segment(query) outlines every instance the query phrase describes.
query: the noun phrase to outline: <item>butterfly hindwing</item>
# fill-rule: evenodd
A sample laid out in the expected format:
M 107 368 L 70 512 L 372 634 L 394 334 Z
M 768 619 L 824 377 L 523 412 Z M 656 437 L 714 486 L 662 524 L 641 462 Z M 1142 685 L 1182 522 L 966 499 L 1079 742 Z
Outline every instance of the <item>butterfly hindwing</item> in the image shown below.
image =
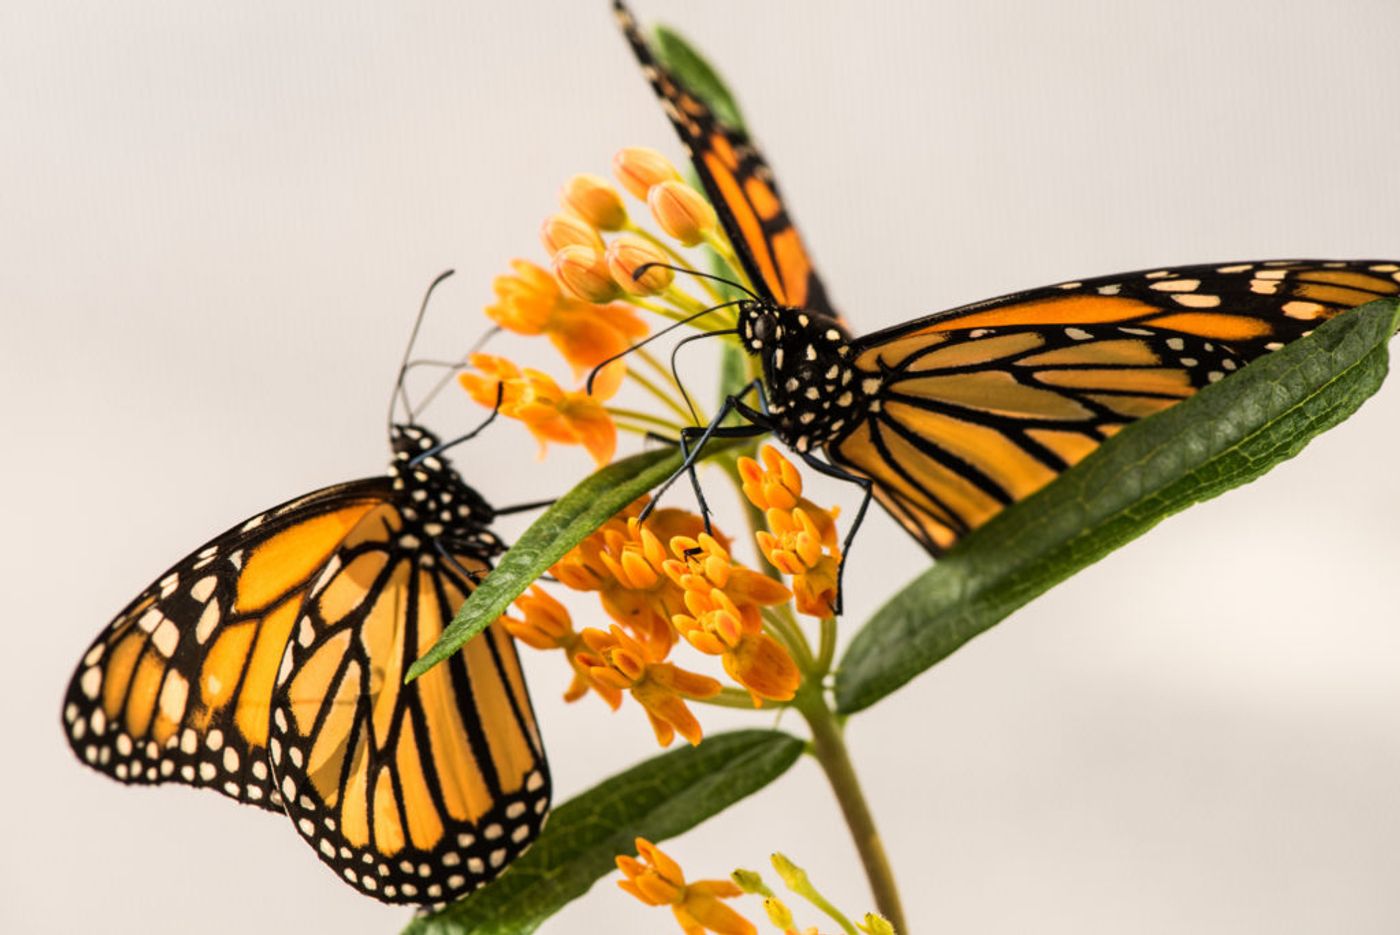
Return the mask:
M 1266 353 L 1307 334 L 1322 321 L 1358 304 L 1400 293 L 1400 265 L 1384 261 L 1268 261 L 1153 270 L 1058 284 L 945 312 L 853 340 L 849 353 L 857 377 L 850 382 L 867 390 L 853 404 L 865 413 L 825 446 L 831 461 L 874 480 L 876 496 L 929 551 L 938 555 L 1007 506 L 1034 493 L 1129 422 L 1159 412 Z
M 802 308 L 837 319 L 805 246 L 788 213 L 767 162 L 743 130 L 723 122 L 702 99 L 659 62 L 626 6 L 616 1 L 614 10 L 631 46 L 689 154 L 696 171 L 753 285 L 777 304 Z
M 487 527 L 494 512 L 433 449 L 439 442 L 425 430 L 412 425 L 393 427 L 394 460 L 388 476 L 329 487 L 269 510 L 226 532 L 176 566 L 129 605 L 89 648 L 70 684 L 63 714 L 65 733 L 80 760 L 126 783 L 183 782 L 287 814 L 321 859 L 359 890 L 386 902 L 432 904 L 455 898 L 492 879 L 533 841 L 542 826 L 551 793 L 547 765 L 513 640 L 502 627 L 489 627 L 454 656 L 406 686 L 408 664 L 430 649 L 503 546 Z
M 173 567 L 125 608 L 92 644 L 69 685 L 64 710 L 65 731 L 76 756 L 92 767 L 126 784 L 174 782 L 210 787 L 238 800 L 281 811 L 266 758 L 269 701 L 278 664 L 301 599 L 314 577 L 349 528 L 390 495 L 387 477 L 333 486 L 274 508 L 229 530 Z
M 491 879 L 534 840 L 542 824 L 550 796 L 542 749 L 512 639 L 496 626 L 469 642 L 462 652 L 407 685 L 403 681 L 409 664 L 432 646 L 487 566 L 479 552 L 422 551 L 397 511 L 386 508 L 366 516 L 328 564 L 309 595 L 300 624 L 288 646 L 274 699 L 270 756 L 289 815 L 317 854 L 348 882 L 386 902 L 433 903 L 458 897 Z

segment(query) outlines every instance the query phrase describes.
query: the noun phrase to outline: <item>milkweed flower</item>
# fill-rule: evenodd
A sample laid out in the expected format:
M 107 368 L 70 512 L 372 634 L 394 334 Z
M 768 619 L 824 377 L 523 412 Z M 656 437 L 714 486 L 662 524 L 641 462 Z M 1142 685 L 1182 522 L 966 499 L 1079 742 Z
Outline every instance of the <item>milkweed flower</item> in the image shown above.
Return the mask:
M 627 147 L 618 151 L 613 157 L 612 166 L 614 176 L 630 194 L 640 200 L 645 201 L 651 187 L 664 181 L 682 181 L 682 176 L 673 164 L 657 150 L 646 147 Z
M 732 560 L 726 543 L 705 531 L 695 535 L 673 535 L 668 541 L 673 558 L 663 564 L 667 574 L 682 588 L 692 588 L 691 578 L 700 578 L 704 584 L 722 589 L 739 606 L 754 609 L 781 604 L 791 596 L 788 589 L 771 577 L 738 564 Z
M 636 271 L 650 264 L 666 264 L 670 261 L 659 249 L 637 237 L 624 235 L 618 237 L 607 248 L 605 259 L 610 273 L 617 284 L 626 291 L 635 295 L 652 295 L 663 291 L 670 287 L 675 277 L 674 271 L 667 266 L 652 265 L 636 278 Z
M 764 555 L 775 568 L 793 578 L 792 589 L 798 612 L 821 617 L 832 617 L 837 596 L 841 554 L 836 539 L 836 509 L 823 509 L 804 497 L 801 476 L 794 466 L 772 445 L 764 445 L 761 451 L 762 465 L 749 458 L 740 458 L 738 464 L 744 496 L 764 513 L 769 530 L 756 532 L 757 542 Z
M 656 222 L 668 235 L 688 247 L 698 245 L 718 230 L 718 219 L 714 207 L 695 189 L 680 181 L 664 181 L 650 187 L 646 199 Z
M 553 257 L 554 273 L 566 290 L 583 300 L 600 305 L 608 303 L 622 295 L 623 289 L 613 277 L 603 253 L 588 246 L 575 244 L 562 247 Z
M 541 226 L 540 235 L 542 244 L 551 256 L 567 245 L 576 244 L 590 247 L 598 251 L 605 250 L 604 241 L 597 230 L 573 212 L 568 210 L 548 216 Z
M 549 375 L 534 369 L 521 369 L 504 357 L 475 353 L 469 360 L 475 371 L 462 373 L 458 379 L 476 402 L 494 408 L 499 397 L 501 414 L 522 421 L 540 443 L 540 457 L 546 452 L 548 443 L 583 446 L 600 466 L 610 461 L 616 447 L 616 426 L 602 402 L 617 392 L 622 374 L 616 367 L 604 368 L 595 382 L 592 393 L 563 390 Z
M 703 738 L 702 728 L 686 704 L 686 700 L 703 700 L 719 693 L 723 687 L 717 680 L 685 670 L 656 658 L 655 653 L 613 624 L 607 632 L 593 628 L 585 629 L 581 634 L 587 650 L 577 655 L 577 660 L 600 691 L 618 693 L 626 690 L 645 710 L 659 744 L 668 747 L 678 732 L 694 746 Z
M 743 895 L 739 886 L 728 880 L 703 880 L 687 883 L 678 863 L 644 838 L 638 837 L 635 842 L 639 859 L 626 855 L 616 856 L 616 863 L 624 878 L 618 882 L 621 888 L 648 906 L 670 906 L 677 921 L 688 935 L 702 935 L 707 931 L 719 935 L 756 935 L 756 929 L 750 922 L 722 901 Z
M 605 179 L 591 173 L 582 173 L 569 178 L 560 193 L 560 200 L 563 207 L 573 212 L 597 229 L 604 231 L 620 230 L 627 224 L 628 218 L 626 209 L 619 194 Z
M 672 621 L 678 631 L 690 644 L 703 653 L 720 656 L 725 672 L 749 691 L 755 707 L 761 707 L 763 700 L 790 701 L 801 684 L 801 672 L 783 646 L 762 630 L 757 613 L 748 614 L 741 610 L 721 588 L 700 585 L 686 590 L 685 599 L 689 614 L 676 615 Z
M 565 294 L 554 276 L 542 267 L 523 259 L 512 260 L 513 273 L 499 276 L 492 282 L 497 301 L 486 308 L 486 315 L 501 328 L 526 336 L 546 335 L 578 375 L 627 349 L 634 341 L 648 334 L 649 326 L 630 308 L 619 303 L 601 306 Z M 599 252 L 603 249 L 601 239 L 579 219 L 556 214 L 552 220 L 556 237 L 582 236 L 580 230 L 592 232 Z M 559 232 L 566 229 L 574 232 L 567 235 Z
M 701 517 L 680 509 L 657 509 L 643 526 L 635 519 L 649 499 L 643 496 L 585 538 L 554 565 L 550 572 L 562 583 L 574 590 L 597 592 L 606 614 L 664 657 L 676 641 L 670 618 L 685 611 L 683 588 L 664 571 L 668 555 L 663 543 L 674 536 L 698 534 L 704 527 Z
M 569 702 L 576 701 L 587 693 L 592 684 L 586 671 L 577 660 L 576 654 L 585 649 L 581 635 L 574 631 L 570 614 L 564 605 L 538 585 L 533 585 L 528 593 L 517 598 L 513 604 L 521 617 L 505 615 L 500 618 L 507 631 L 515 638 L 538 650 L 562 649 L 573 671 L 573 680 L 564 693 L 564 701 Z
M 814 616 L 828 617 L 833 615 L 837 596 L 840 561 L 840 550 L 834 548 L 829 552 L 823 547 L 821 530 L 805 509 L 797 508 L 791 511 L 768 510 L 766 516 L 770 531 L 757 531 L 756 538 L 765 556 L 777 569 L 793 577 L 792 588 L 798 612 Z

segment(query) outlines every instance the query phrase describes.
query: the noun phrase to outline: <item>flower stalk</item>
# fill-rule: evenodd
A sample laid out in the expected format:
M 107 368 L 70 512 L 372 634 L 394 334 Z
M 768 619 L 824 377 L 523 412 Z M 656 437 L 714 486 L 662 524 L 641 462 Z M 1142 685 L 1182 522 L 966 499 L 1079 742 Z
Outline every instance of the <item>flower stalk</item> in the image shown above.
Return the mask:
M 892 923 L 897 932 L 907 933 L 902 905 L 889 860 L 844 741 L 842 726 L 817 683 L 808 683 L 793 703 L 808 724 L 812 734 L 810 752 L 821 766 L 836 797 L 861 860 L 878 910 Z

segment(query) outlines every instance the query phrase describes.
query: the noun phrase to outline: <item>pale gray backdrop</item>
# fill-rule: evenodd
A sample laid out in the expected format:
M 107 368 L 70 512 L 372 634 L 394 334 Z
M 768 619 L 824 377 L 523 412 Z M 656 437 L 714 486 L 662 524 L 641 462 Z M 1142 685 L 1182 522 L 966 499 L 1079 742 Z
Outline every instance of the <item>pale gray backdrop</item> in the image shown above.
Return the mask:
M 641 143 L 681 155 L 603 3 L 76 3 L 51 0 L 0 5 L 0 290 L 5 418 L 3 765 L 0 774 L 0 930 L 34 932 L 393 932 L 408 918 L 339 884 L 280 818 L 187 789 L 126 789 L 77 766 L 57 728 L 61 693 L 82 649 L 114 612 L 170 562 L 244 515 L 314 487 L 383 468 L 383 409 L 420 290 L 441 268 L 456 267 L 425 334 L 424 352 L 455 354 L 480 331 L 491 278 L 514 255 L 540 256 L 535 228 L 570 172 L 603 171 L 614 148 Z M 1258 483 L 1178 517 L 1057 589 L 851 725 L 849 734 L 918 932 L 1387 933 L 1400 929 L 1400 643 L 1395 584 L 1400 563 L 1400 387 L 1389 385 L 1355 417 Z M 1391 0 L 843 4 L 638 1 L 638 15 L 682 27 L 731 78 L 840 305 L 861 331 L 1020 287 L 1153 265 L 1275 256 L 1400 256 L 1400 7 Z M 805 761 L 770 790 L 666 847 L 699 877 L 787 850 L 846 908 L 863 912 L 869 897 L 818 769 Z M 527 659 L 561 799 L 654 750 L 640 712 L 558 702 L 566 677 L 557 658 Z M 553 494 L 586 464 L 569 453 L 538 464 L 523 433 L 511 426 L 455 455 L 471 479 L 498 504 Z M 926 560 L 881 516 L 868 527 L 852 562 L 851 627 Z M 544 932 L 666 932 L 673 922 L 603 883 Z M 428 416 L 444 432 L 472 424 L 481 411 L 452 394 Z M 853 504 L 849 491 L 819 483 L 818 496 Z M 770 722 L 705 712 L 706 724 Z

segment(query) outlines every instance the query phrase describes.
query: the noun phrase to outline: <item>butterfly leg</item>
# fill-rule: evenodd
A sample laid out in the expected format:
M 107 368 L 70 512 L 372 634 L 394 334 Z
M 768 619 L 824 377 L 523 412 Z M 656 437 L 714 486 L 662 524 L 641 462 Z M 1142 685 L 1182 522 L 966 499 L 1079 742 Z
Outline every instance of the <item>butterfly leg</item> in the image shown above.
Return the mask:
M 844 596 L 843 578 L 846 566 L 855 536 L 863 521 L 873 496 L 873 481 L 869 478 L 854 474 L 820 459 L 809 452 L 804 452 L 800 454 L 806 464 L 821 474 L 859 485 L 863 491 L 862 499 L 851 525 L 842 543 L 842 555 L 837 578 L 837 594 L 833 609 L 838 616 L 842 613 Z
M 706 530 L 710 532 L 709 513 L 694 465 L 711 438 L 743 438 L 760 436 L 770 430 L 765 415 L 742 402 L 742 398 L 758 386 L 755 380 L 735 394 L 728 396 L 712 420 L 703 430 L 696 427 L 681 429 L 679 443 L 683 456 L 683 464 L 654 491 L 653 498 L 639 516 L 639 521 L 645 521 L 668 489 L 683 474 L 689 474 L 704 518 Z M 723 422 L 733 411 L 749 420 L 750 424 L 741 426 L 722 426 Z

